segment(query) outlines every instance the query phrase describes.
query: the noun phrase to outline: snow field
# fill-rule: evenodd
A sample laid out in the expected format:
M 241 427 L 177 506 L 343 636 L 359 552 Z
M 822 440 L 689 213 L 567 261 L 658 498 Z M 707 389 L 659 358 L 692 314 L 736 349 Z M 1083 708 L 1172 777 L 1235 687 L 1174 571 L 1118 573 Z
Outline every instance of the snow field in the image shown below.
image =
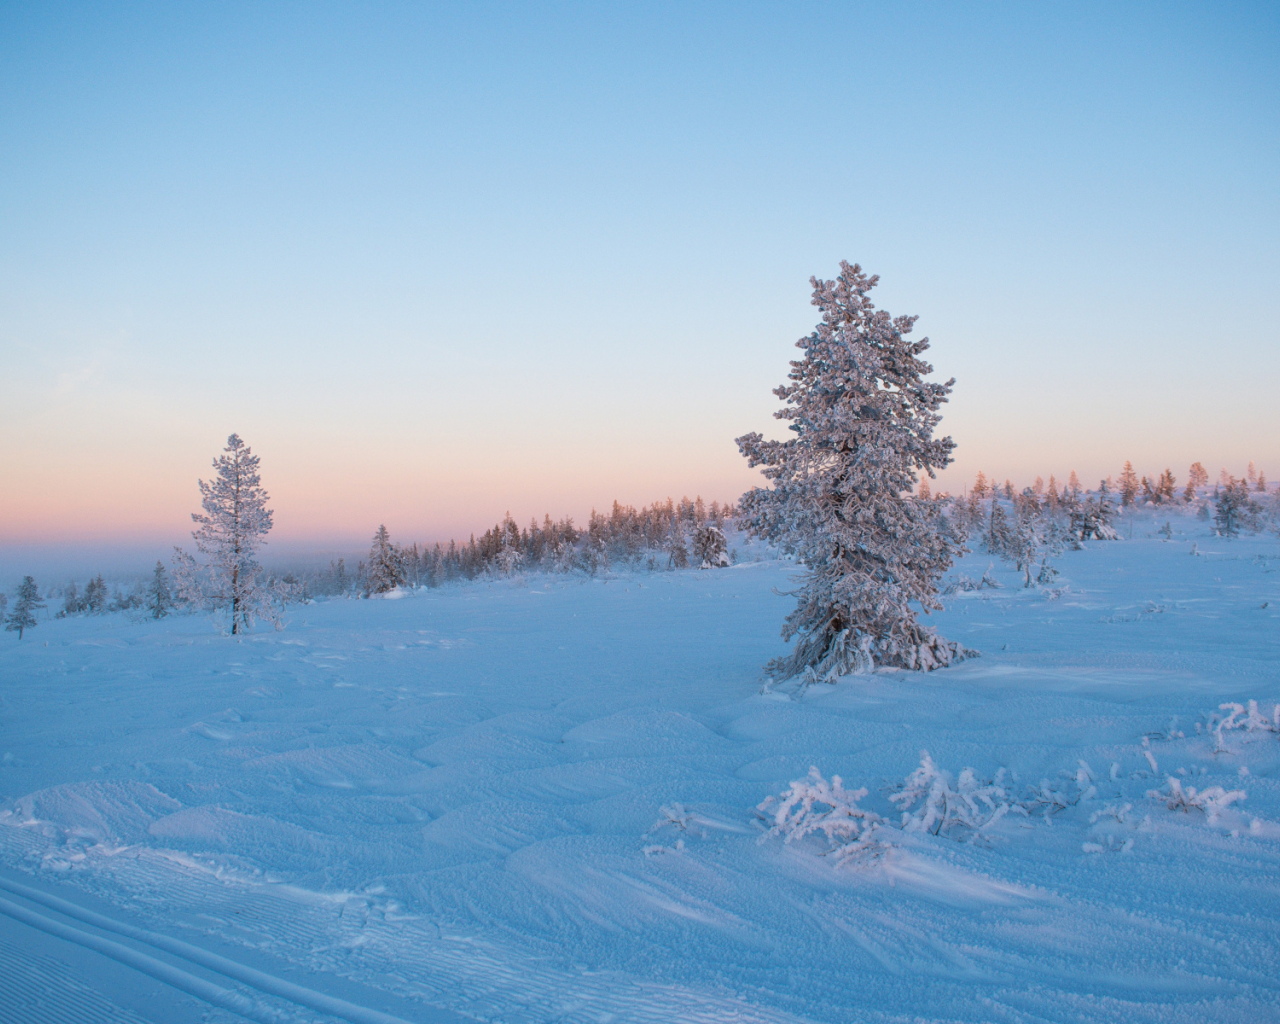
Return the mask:
M 46 622 L 0 653 L 0 899 L 30 915 L 129 947 L 231 993 L 278 1020 L 358 1019 L 363 1011 L 406 1020 L 601 1021 L 992 1021 L 1250 1021 L 1280 1019 L 1280 735 L 1265 726 L 1280 698 L 1280 550 L 1273 539 L 1217 540 L 1189 519 L 1167 543 L 1144 521 L 1130 540 L 1063 554 L 1054 589 L 1021 589 L 1020 574 L 996 564 L 990 576 L 1005 585 L 948 595 L 948 610 L 925 621 L 984 657 L 929 676 L 887 671 L 791 696 L 760 693 L 760 665 L 785 650 L 778 637 L 792 565 L 748 562 L 723 571 L 617 575 L 608 580 L 531 576 L 369 601 L 334 601 L 294 609 L 287 631 L 218 637 L 201 616 L 131 624 L 119 616 Z M 877 856 L 840 861 L 822 829 L 787 844 L 758 805 L 808 778 L 811 766 L 881 820 Z M 6 951 L 26 949 L 37 926 L 0 910 L 0 987 L 35 970 Z M 75 975 L 87 1001 L 143 975 L 120 960 L 100 954 Z M 940 778 L 955 793 L 989 788 L 968 822 L 923 813 Z M 937 770 L 910 804 L 900 797 L 925 752 Z M 991 559 L 975 553 L 953 572 L 980 580 Z M 73 914 L 90 908 L 125 933 Z M 41 948 L 49 972 L 64 947 Z M 235 1020 L 234 1000 L 211 1012 Z

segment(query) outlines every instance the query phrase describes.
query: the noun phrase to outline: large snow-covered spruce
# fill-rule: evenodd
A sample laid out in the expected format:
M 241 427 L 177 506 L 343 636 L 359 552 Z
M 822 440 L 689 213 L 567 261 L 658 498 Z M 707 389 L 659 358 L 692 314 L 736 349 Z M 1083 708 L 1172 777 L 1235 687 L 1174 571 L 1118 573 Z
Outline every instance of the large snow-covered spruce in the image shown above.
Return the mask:
M 265 506 L 270 497 L 262 486 L 258 468 L 260 460 L 236 433 L 231 434 L 223 454 L 212 462 L 217 475 L 211 482 L 199 481 L 204 512 L 191 514 L 198 527 L 192 534 L 197 550 L 209 559 L 203 566 L 182 549 L 174 549 L 175 582 L 184 600 L 229 614 L 232 634 L 247 632 L 256 616 L 278 623 L 270 592 L 261 579 L 262 570 L 255 553 L 272 527 L 273 512 Z
M 741 503 L 742 522 L 752 534 L 784 545 L 807 569 L 796 608 L 785 621 L 783 639 L 799 638 L 790 656 L 770 661 L 765 672 L 777 680 L 804 674 L 808 681 L 829 681 L 881 665 L 927 670 L 948 665 L 972 653 L 919 624 L 913 604 L 926 612 L 938 608 L 938 581 L 951 564 L 955 552 L 936 503 L 911 496 L 920 472 L 933 475 L 951 461 L 953 439 L 932 437 L 953 382 L 933 383 L 923 380 L 934 368 L 920 359 L 929 339 L 908 340 L 916 317 L 895 317 L 875 308 L 867 296 L 879 279 L 844 261 L 834 281 L 811 280 L 822 319 L 813 332 L 796 343 L 805 355 L 791 362 L 790 381 L 773 392 L 787 403 L 774 417 L 788 421 L 794 436 L 784 441 L 767 440 L 755 431 L 736 439 L 742 453 L 773 485 L 748 491 Z

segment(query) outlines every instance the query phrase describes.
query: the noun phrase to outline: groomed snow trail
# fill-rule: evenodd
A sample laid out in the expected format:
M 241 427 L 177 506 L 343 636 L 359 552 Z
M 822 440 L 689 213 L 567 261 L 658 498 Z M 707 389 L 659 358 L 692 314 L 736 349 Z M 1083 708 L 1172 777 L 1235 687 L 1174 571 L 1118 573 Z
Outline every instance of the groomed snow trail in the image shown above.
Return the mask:
M 199 616 L 133 624 L 118 616 L 50 621 L 0 649 L 0 991 L 49 991 L 40 1020 L 148 1020 L 145 1007 L 120 1008 L 111 993 L 135 975 L 191 994 L 221 1020 L 784 1021 L 1280 1021 L 1280 733 L 1205 730 L 1223 702 L 1280 704 L 1280 551 L 1274 539 L 1215 540 L 1191 520 L 1167 543 L 1140 519 L 1133 539 L 1062 555 L 1057 589 L 1025 591 L 997 565 L 1004 588 L 954 595 L 932 624 L 984 657 L 930 677 L 882 672 L 791 698 L 759 694 L 759 665 L 779 652 L 789 565 L 751 561 L 723 571 L 494 581 L 376 601 L 334 601 L 293 609 L 287 631 L 221 638 Z M 764 842 L 755 806 L 815 767 L 871 791 L 862 804 L 897 822 L 888 788 L 918 766 L 922 749 L 947 770 L 1007 771 L 1018 794 L 1044 780 L 1070 802 L 1054 814 L 1008 815 L 981 840 L 892 832 L 895 848 L 871 867 L 836 869 L 817 843 Z M 1146 796 L 1170 780 L 1248 794 L 1215 817 Z M 55 944 L 30 953 L 32 934 L 97 953 L 63 978 Z M 989 560 L 975 554 L 955 570 L 978 579 Z

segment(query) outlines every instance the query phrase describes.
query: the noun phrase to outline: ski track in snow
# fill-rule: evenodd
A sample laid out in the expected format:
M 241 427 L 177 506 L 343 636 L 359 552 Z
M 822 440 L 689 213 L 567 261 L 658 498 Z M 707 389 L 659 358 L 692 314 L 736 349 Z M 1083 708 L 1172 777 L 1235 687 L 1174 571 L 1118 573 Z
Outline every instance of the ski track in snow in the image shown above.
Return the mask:
M 110 1001 L 107 986 L 23 947 L 24 928 L 98 952 L 99 970 L 143 974 L 201 999 L 222 1020 L 762 1021 L 1280 1021 L 1280 735 L 1225 732 L 1226 752 L 1194 724 L 1226 701 L 1280 703 L 1280 552 L 1273 538 L 1218 541 L 1189 519 L 1172 542 L 1149 538 L 1155 523 L 1138 515 L 1134 539 L 1063 554 L 1055 593 L 1018 588 L 1016 572 L 995 567 L 1004 589 L 955 594 L 930 622 L 984 657 L 927 677 L 886 671 L 795 698 L 759 694 L 759 665 L 779 652 L 789 564 L 751 561 L 723 571 L 486 581 L 384 601 L 331 601 L 291 610 L 289 629 L 234 638 L 211 635 L 202 616 L 134 624 L 119 616 L 41 622 L 27 640 L 0 645 L 0 991 L 0 1020 L 146 1020 Z M 895 849 L 871 867 L 836 869 L 817 843 L 763 842 L 754 806 L 815 766 L 871 791 L 863 804 L 896 821 L 885 788 L 914 770 L 925 748 L 943 768 L 1017 773 L 1014 790 L 1090 766 L 1098 792 L 1051 816 L 1004 817 L 984 844 L 895 833 Z M 1146 796 L 1167 779 L 1248 792 L 1216 821 Z M 975 553 L 954 570 L 978 579 L 990 559 Z

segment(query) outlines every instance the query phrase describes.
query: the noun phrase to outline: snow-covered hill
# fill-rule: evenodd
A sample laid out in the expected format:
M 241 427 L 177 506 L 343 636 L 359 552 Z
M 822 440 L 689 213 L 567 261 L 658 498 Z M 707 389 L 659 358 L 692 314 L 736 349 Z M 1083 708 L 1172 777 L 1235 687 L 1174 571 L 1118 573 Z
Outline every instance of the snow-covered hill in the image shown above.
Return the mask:
M 1280 548 L 1273 537 L 1220 541 L 1189 519 L 1170 540 L 1141 536 L 1062 555 L 1054 588 L 1020 589 L 1020 574 L 995 566 L 1002 588 L 955 593 L 933 624 L 983 657 L 929 676 L 887 671 L 798 695 L 760 693 L 760 665 L 778 653 L 791 564 L 748 561 L 725 570 L 584 577 L 536 576 L 295 608 L 286 631 L 219 637 L 201 616 L 132 623 L 120 615 L 44 622 L 0 652 L 0 1020 L 705 1021 L 1256 1021 L 1280 1018 L 1280 735 L 1268 725 L 1280 694 Z M 837 866 L 821 833 L 786 845 L 756 808 L 813 767 L 869 791 L 860 804 L 885 818 L 881 856 Z M 985 828 L 902 829 L 902 802 L 889 800 L 925 752 L 954 780 L 969 766 L 980 781 L 1000 777 L 1009 811 Z M 977 581 L 991 560 L 975 553 L 955 570 Z

